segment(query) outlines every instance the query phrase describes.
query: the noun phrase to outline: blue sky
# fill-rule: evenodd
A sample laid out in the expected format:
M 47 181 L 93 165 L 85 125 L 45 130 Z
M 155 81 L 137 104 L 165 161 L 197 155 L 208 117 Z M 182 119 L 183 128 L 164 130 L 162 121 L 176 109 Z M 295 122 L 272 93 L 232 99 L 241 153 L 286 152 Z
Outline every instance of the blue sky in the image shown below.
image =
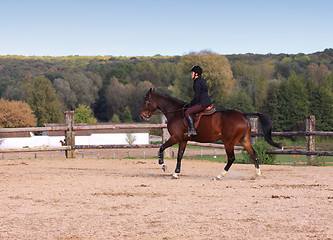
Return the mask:
M 209 50 L 221 54 L 257 53 L 263 54 L 272 53 L 312 53 L 333 47 L 333 0 L 281 0 L 277 1 L 263 0 L 208 0 L 204 1 L 172 0 L 165 1 L 153 0 L 94 0 L 90 1 L 82 0 L 0 0 L 0 55 L 51 56 L 66 56 L 70 55 L 93 56 L 97 55 L 128 56 L 152 56 L 159 54 L 166 56 L 183 55 L 192 51 Z

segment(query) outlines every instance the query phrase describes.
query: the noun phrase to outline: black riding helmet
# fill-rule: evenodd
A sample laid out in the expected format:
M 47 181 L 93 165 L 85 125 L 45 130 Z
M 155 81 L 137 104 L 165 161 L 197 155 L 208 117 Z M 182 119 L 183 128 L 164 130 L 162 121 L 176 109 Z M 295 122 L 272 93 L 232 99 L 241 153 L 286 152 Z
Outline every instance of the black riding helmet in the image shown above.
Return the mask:
M 199 75 L 203 74 L 202 73 L 202 68 L 199 66 L 193 66 L 190 71 L 190 72 L 194 72 L 198 74 Z

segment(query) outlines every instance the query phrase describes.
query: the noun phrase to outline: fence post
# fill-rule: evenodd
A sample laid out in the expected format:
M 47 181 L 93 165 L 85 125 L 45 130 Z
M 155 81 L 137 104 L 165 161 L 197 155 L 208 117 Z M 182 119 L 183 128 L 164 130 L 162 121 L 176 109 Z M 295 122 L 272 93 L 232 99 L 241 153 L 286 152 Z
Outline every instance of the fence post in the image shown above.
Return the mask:
M 306 132 L 311 132 L 315 130 L 315 116 L 311 115 L 307 116 L 306 117 Z M 315 136 L 313 135 L 308 135 L 310 136 L 306 136 L 306 151 L 315 151 Z M 308 162 L 310 165 L 314 165 L 315 163 L 315 155 L 308 155 L 307 158 Z
M 67 125 L 69 129 L 66 131 L 65 132 L 65 145 L 67 146 L 71 146 L 75 145 L 75 132 L 73 131 L 74 121 L 74 111 L 66 111 L 65 114 L 65 121 L 66 127 Z M 75 149 L 70 149 L 72 150 L 66 150 L 66 158 L 74 158 L 76 157 L 75 153 Z
M 162 128 L 162 143 L 164 144 L 170 137 L 170 135 L 167 129 L 168 128 Z M 167 148 L 164 152 L 164 156 L 168 158 L 171 158 L 171 148 Z M 161 124 L 165 124 L 166 122 L 166 118 L 164 114 L 162 112 L 161 115 Z
M 251 132 L 253 132 L 257 134 L 258 132 L 258 118 L 250 118 L 249 120 L 251 127 Z M 254 145 L 256 140 L 256 136 L 252 137 L 251 135 L 250 141 L 251 145 Z

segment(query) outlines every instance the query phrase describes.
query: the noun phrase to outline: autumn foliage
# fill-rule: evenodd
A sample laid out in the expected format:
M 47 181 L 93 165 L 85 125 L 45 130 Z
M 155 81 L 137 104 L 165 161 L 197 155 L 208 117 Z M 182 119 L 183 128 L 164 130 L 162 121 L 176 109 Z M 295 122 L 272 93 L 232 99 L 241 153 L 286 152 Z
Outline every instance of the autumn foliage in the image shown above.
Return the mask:
M 37 122 L 35 116 L 33 112 L 27 103 L 20 101 L 9 101 L 4 99 L 0 99 L 0 127 L 10 128 L 13 127 L 29 127 L 36 126 Z

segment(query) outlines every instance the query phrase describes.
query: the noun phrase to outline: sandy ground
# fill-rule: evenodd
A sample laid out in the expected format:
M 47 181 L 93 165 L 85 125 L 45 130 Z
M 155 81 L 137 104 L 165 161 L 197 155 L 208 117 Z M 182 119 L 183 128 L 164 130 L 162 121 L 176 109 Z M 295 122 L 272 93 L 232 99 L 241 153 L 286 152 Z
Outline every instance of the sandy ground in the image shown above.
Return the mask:
M 132 158 L 148 158 L 157 157 L 159 148 L 138 148 L 136 149 L 98 149 L 80 150 L 76 150 L 76 158 L 107 159 Z M 65 151 L 53 151 L 49 152 L 45 151 L 43 152 L 20 152 L 4 153 L 0 153 L 0 160 L 11 159 L 61 159 L 65 159 Z M 196 155 L 215 155 L 225 154 L 225 149 L 201 148 L 186 148 L 184 155 L 184 158 L 192 157 Z M 170 157 L 176 158 L 178 152 L 178 148 L 171 147 L 173 148 L 168 149 Z M 237 153 L 237 151 L 234 152 Z
M 98 159 L 79 158 L 75 160 L 53 159 L 32 159 L 0 160 L 0 239 L 217 239 L 333 239 L 333 167 L 261 166 L 262 176 L 255 180 L 251 180 L 255 172 L 253 165 L 233 165 L 227 176 L 221 181 L 215 181 L 211 179 L 222 170 L 225 164 L 202 161 L 183 160 L 181 179 L 175 180 L 170 179 L 175 167 L 175 160 L 165 160 L 168 168 L 165 174 L 160 168 L 156 159 Z

